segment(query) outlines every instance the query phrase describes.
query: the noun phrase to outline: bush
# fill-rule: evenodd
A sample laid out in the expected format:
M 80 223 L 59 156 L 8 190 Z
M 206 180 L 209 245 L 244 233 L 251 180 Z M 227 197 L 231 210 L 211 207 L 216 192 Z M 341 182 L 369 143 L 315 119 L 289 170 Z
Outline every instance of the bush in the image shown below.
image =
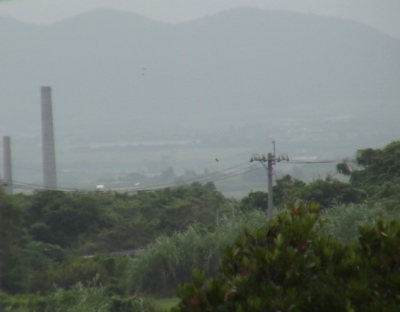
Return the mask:
M 225 252 L 221 267 L 221 276 L 217 278 L 206 278 L 204 273 L 198 270 L 193 271 L 193 282 L 180 285 L 178 291 L 181 301 L 173 311 L 397 311 L 400 301 L 398 294 L 400 287 L 400 225 L 394 221 L 389 222 L 377 221 L 375 225 L 365 225 L 360 228 L 360 235 L 358 244 L 347 245 L 320 230 L 324 222 L 319 218 L 317 206 L 300 206 L 291 208 L 288 212 L 280 214 L 266 225 L 254 231 L 245 230 Z

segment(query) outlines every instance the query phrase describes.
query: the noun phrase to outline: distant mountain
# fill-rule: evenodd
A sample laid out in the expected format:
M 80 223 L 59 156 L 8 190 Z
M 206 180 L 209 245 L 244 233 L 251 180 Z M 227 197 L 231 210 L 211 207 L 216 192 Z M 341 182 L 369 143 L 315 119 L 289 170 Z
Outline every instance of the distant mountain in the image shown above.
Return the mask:
M 56 131 L 61 135 L 97 136 L 107 138 L 117 135 L 146 135 L 150 137 L 187 131 L 193 131 L 239 124 L 243 125 L 262 122 L 268 123 L 278 118 L 323 117 L 358 114 L 369 120 L 376 118 L 394 118 L 400 111 L 400 41 L 364 25 L 344 20 L 305 14 L 239 8 L 197 20 L 173 25 L 154 21 L 134 14 L 103 9 L 83 14 L 65 21 L 46 26 L 35 26 L 0 17 L 0 105 L 2 109 L 0 120 L 0 132 L 5 134 L 38 132 L 40 120 L 40 85 L 53 86 L 53 104 Z

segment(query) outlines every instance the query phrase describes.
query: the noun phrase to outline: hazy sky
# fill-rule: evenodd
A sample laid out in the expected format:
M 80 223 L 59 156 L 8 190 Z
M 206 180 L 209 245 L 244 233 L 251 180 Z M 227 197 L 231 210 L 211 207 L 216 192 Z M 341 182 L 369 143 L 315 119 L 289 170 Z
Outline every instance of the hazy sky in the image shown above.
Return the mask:
M 400 38 L 400 0 L 7 0 L 0 0 L 0 15 L 14 17 L 27 22 L 42 23 L 49 23 L 100 7 L 105 7 L 134 12 L 156 20 L 172 22 L 179 22 L 197 18 L 239 6 L 253 6 L 265 9 L 271 9 L 290 10 L 335 16 L 362 22 Z

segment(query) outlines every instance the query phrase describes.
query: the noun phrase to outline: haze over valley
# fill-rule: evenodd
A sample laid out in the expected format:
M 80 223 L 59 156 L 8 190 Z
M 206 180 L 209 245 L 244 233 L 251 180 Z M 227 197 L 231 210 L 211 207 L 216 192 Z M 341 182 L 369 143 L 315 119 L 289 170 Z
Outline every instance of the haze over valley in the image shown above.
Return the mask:
M 358 148 L 381 147 L 400 137 L 400 41 L 365 25 L 330 17 L 246 8 L 239 8 L 188 22 L 171 24 L 154 21 L 138 15 L 106 9 L 97 10 L 60 22 L 44 26 L 23 23 L 12 19 L 0 18 L 0 39 L 2 43 L 0 62 L 0 101 L 2 109 L 0 120 L 0 134 L 12 137 L 14 180 L 41 185 L 40 86 L 49 85 L 53 91 L 53 106 L 59 187 L 90 188 L 99 183 L 122 187 L 141 182 L 136 180 L 124 185 L 129 175 L 136 174 L 151 176 L 160 175 L 170 166 L 176 174 L 209 173 L 248 162 L 252 154 L 272 152 L 272 140 L 276 141 L 277 154 L 286 153 L 293 159 L 331 160 L 352 157 Z M 276 165 L 277 174 L 286 171 L 292 173 L 296 164 Z M 303 174 L 304 178 L 316 177 L 329 169 L 317 167 L 311 174 Z M 258 179 L 253 188 L 265 188 L 265 182 Z

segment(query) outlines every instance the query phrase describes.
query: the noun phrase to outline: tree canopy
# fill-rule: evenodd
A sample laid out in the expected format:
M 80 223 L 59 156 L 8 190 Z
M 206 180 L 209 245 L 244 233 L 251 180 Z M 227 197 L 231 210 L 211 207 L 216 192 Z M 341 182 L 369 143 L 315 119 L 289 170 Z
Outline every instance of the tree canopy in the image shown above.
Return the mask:
M 350 176 L 350 182 L 355 185 L 365 186 L 380 185 L 387 182 L 400 183 L 400 141 L 395 141 L 385 146 L 383 149 L 374 149 L 370 148 L 358 150 L 356 156 L 355 163 L 343 162 L 337 165 L 338 171 L 346 175 Z
M 358 244 L 350 245 L 341 242 L 321 231 L 322 222 L 318 217 L 318 207 L 311 206 L 294 206 L 287 212 L 281 214 L 264 226 L 255 230 L 246 229 L 236 239 L 235 243 L 226 249 L 220 269 L 221 276 L 214 278 L 206 278 L 205 274 L 198 270 L 194 270 L 192 282 L 180 285 L 178 291 L 181 301 L 173 311 L 347 311 L 396 311 L 399 305 L 398 290 L 400 286 L 400 225 L 394 221 L 390 222 L 379 221 L 373 226 L 367 225 L 360 227 Z

